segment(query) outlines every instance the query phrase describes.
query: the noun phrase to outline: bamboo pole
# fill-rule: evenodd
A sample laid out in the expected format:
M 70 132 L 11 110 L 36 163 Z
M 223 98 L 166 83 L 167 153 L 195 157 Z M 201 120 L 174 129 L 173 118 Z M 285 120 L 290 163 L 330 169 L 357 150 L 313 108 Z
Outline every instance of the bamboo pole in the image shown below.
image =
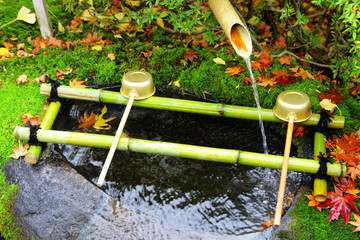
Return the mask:
M 154 154 L 165 155 L 203 160 L 254 166 L 278 169 L 282 168 L 283 157 L 281 156 L 243 151 L 228 149 L 214 148 L 175 143 L 161 142 L 122 137 L 117 147 L 117 150 Z M 38 136 L 39 141 L 52 143 L 76 145 L 82 146 L 104 148 L 109 148 L 114 140 L 114 136 L 96 134 L 50 130 L 45 130 L 39 129 Z M 289 163 L 288 170 L 311 173 L 317 173 L 319 166 L 319 162 L 315 160 L 296 158 L 289 157 Z M 338 177 L 345 176 L 346 170 L 346 166 L 338 163 L 331 164 L 327 163 L 327 174 L 330 176 L 336 176 Z M 29 140 L 29 128 L 17 126 L 14 132 L 15 138 L 22 140 Z
M 293 130 L 294 122 L 295 115 L 290 115 L 289 117 L 289 121 L 287 130 L 285 146 L 283 159 L 281 175 L 280 179 L 278 195 L 276 209 L 274 221 L 274 225 L 276 226 L 280 226 L 281 219 L 283 206 L 283 202 L 285 191 L 286 184 L 286 180 L 288 168 L 290 152 L 292 139 Z
M 40 125 L 40 128 L 48 130 L 51 129 L 59 111 L 61 104 L 60 102 L 51 102 L 44 116 Z M 27 154 L 24 159 L 26 163 L 31 164 L 37 164 L 42 150 L 42 146 L 30 146 L 29 150 Z
M 126 122 L 135 98 L 136 94 L 136 92 L 131 92 L 129 100 L 125 110 L 124 111 L 123 115 L 118 128 L 116 134 L 112 143 L 108 154 L 101 172 L 99 178 L 97 182 L 97 184 L 100 188 L 102 186 L 109 168 L 114 154 L 117 147 Z
M 325 202 L 327 199 L 327 181 L 326 179 L 322 179 L 316 178 L 314 181 L 314 197 L 317 202 Z M 314 137 L 314 160 L 318 159 L 318 155 L 321 153 L 325 154 L 326 152 L 326 140 L 325 135 L 319 132 L 315 132 Z
M 133 106 L 149 108 L 182 112 L 208 115 L 243 119 L 250 120 L 259 120 L 258 108 L 236 106 L 217 103 L 212 103 L 179 99 L 152 96 L 152 97 L 134 102 Z M 67 86 L 61 86 L 57 88 L 59 97 L 72 99 L 93 101 L 98 102 L 127 105 L 128 99 L 124 97 L 118 92 L 87 88 L 71 88 Z M 284 123 L 287 123 L 279 119 L 274 115 L 272 109 L 261 109 L 261 113 L 263 121 Z M 328 128 L 344 128 L 344 116 L 335 116 L 332 122 L 328 124 Z M 306 126 L 317 125 L 320 118 L 320 114 L 312 114 L 311 118 L 305 121 L 297 123 L 297 124 Z M 42 84 L 40 90 L 41 94 L 50 96 L 51 84 Z

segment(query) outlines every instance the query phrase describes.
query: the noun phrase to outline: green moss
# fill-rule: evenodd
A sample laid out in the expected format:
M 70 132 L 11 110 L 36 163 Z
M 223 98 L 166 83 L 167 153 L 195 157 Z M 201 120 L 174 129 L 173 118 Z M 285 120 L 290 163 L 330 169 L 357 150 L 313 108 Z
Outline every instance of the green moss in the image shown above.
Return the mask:
M 344 240 L 349 239 L 355 239 L 357 235 L 351 232 L 356 228 L 349 223 L 346 229 L 345 226 L 344 221 L 341 216 L 337 220 L 333 220 L 328 224 L 329 209 L 323 209 L 321 213 L 315 208 L 307 206 L 309 201 L 304 195 L 296 204 L 296 208 L 289 213 L 293 221 L 291 227 L 291 231 L 286 232 L 282 232 L 278 235 L 283 239 L 288 239 L 305 240 L 312 239 L 316 240 L 329 239 L 340 239 Z M 350 221 L 354 221 L 354 217 L 351 215 Z M 305 194 L 311 194 L 310 191 Z

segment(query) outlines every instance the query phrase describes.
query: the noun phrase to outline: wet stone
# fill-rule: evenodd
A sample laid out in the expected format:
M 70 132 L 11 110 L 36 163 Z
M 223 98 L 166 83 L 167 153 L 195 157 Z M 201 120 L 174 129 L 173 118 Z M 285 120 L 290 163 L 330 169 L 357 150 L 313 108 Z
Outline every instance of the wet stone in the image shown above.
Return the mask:
M 14 202 L 14 215 L 17 225 L 21 227 L 24 237 L 31 239 L 150 239 L 200 239 L 207 236 L 193 232 L 184 232 L 183 230 L 167 228 L 164 224 L 134 209 L 124 206 L 80 175 L 67 163 L 58 159 L 50 158 L 42 161 L 37 165 L 22 164 L 20 169 L 18 161 L 8 162 L 3 170 L 9 183 L 19 185 L 20 189 Z

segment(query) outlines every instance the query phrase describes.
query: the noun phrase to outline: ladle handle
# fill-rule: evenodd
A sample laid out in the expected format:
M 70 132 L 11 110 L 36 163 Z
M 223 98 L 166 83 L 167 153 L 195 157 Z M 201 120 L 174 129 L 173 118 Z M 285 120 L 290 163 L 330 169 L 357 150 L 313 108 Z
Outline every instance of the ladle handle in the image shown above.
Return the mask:
M 130 96 L 129 100 L 127 104 L 121 120 L 118 128 L 113 142 L 109 151 L 103 167 L 98 180 L 97 184 L 100 188 L 102 186 L 104 181 L 110 165 L 116 149 L 120 139 L 123 130 L 129 114 L 136 95 L 136 93 L 131 93 Z
M 280 178 L 279 189 L 276 208 L 274 223 L 275 226 L 279 226 L 280 224 L 282 213 L 284 195 L 285 191 L 287 174 L 288 168 L 289 158 L 291 146 L 293 130 L 294 122 L 293 124 L 294 118 L 294 116 L 290 116 L 290 119 L 288 125 L 286 139 L 284 152 L 284 156 L 282 166 L 281 176 Z

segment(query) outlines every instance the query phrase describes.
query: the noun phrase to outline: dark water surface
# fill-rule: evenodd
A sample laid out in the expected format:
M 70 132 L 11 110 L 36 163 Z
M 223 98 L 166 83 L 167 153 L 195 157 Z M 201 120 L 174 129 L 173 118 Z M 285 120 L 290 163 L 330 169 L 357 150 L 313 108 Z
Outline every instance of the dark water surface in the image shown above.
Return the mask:
M 143 153 L 116 151 L 104 184 L 104 190 L 123 204 L 155 217 L 168 225 L 186 230 L 217 235 L 237 235 L 259 231 L 259 226 L 263 223 L 272 218 L 275 210 L 280 174 L 280 170 L 269 169 L 224 163 L 220 163 Z M 189 144 L 212 147 L 241 150 L 261 153 L 264 151 L 258 122 L 226 118 L 133 107 L 125 126 L 125 132 L 132 137 L 141 139 Z M 59 145 L 56 149 L 74 166 L 76 170 L 95 184 L 109 150 L 103 149 L 65 145 Z M 53 129 L 82 132 L 78 128 L 78 120 L 83 116 L 84 112 L 100 113 L 105 104 L 83 101 L 67 100 L 63 104 Z M 104 119 L 115 116 L 119 117 L 109 123 L 113 126 L 110 130 L 105 130 L 98 132 L 92 128 L 88 132 L 111 135 L 115 134 L 125 106 L 106 104 L 108 112 L 104 115 Z M 278 155 L 282 154 L 286 138 L 278 136 L 271 127 L 265 124 L 268 143 L 269 153 Z M 288 172 L 286 195 L 298 191 L 302 177 L 302 173 Z M 156 96 L 163 96 L 192 99 L 179 94 L 157 92 Z M 296 148 L 292 147 L 291 156 L 296 156 Z

